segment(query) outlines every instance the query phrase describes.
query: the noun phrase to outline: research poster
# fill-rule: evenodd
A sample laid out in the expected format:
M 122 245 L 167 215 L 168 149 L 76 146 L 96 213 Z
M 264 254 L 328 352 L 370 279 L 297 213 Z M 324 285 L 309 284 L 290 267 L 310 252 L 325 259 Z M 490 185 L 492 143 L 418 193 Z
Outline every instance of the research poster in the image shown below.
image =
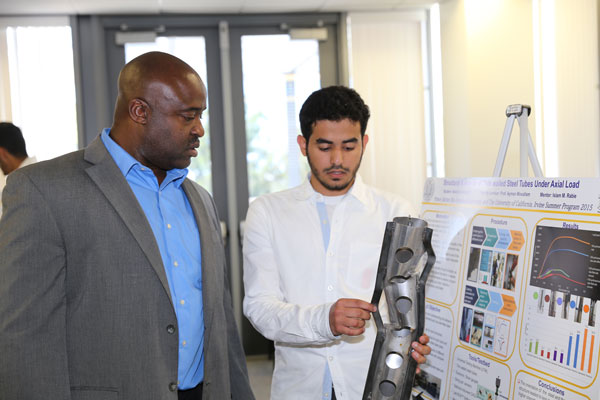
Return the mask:
M 427 399 L 494 399 L 561 400 L 600 399 L 600 384 L 598 380 L 600 337 L 600 322 L 597 310 L 600 297 L 600 178 L 485 178 L 451 179 L 436 178 L 427 180 L 420 214 L 433 230 L 432 245 L 438 258 L 426 286 L 426 331 L 431 339 L 432 353 L 417 380 L 412 395 Z

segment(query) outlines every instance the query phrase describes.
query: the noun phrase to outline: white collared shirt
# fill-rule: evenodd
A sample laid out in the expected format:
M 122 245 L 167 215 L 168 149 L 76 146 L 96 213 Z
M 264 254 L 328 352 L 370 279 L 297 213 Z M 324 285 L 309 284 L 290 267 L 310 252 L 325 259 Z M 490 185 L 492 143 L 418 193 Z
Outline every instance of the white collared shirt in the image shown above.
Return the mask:
M 33 156 L 31 157 L 29 157 L 25 158 L 19 166 L 18 168 L 22 168 L 29 165 L 33 164 L 37 162 L 37 159 Z
M 328 248 L 324 249 L 319 216 L 316 205 L 324 197 L 313 189 L 308 180 L 296 188 L 259 197 L 250 205 L 246 220 L 243 249 L 244 257 L 244 283 L 245 287 L 244 312 L 258 331 L 275 342 L 275 369 L 272 384 L 271 399 L 321 399 L 325 367 L 328 363 L 337 399 L 361 399 L 377 330 L 373 320 L 368 321 L 365 334 L 355 337 L 346 336 L 334 337 L 329 326 L 329 309 L 338 298 L 358 298 L 369 302 L 372 298 L 381 246 L 386 223 L 397 216 L 416 215 L 406 200 L 366 186 L 358 176 L 353 187 L 335 208 L 330 221 L 330 236 Z M 381 312 L 386 313 L 386 307 L 381 307 Z

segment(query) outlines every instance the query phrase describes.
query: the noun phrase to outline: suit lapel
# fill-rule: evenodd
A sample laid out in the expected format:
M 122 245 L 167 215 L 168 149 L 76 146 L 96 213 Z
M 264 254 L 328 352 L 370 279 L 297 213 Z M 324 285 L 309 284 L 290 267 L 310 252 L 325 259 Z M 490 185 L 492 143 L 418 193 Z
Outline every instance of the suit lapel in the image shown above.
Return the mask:
M 173 304 L 166 274 L 158 246 L 151 228 L 144 213 L 128 183 L 98 136 L 85 150 L 84 159 L 94 164 L 86 169 L 87 173 L 109 201 L 131 232 L 158 276 L 172 304 Z
M 216 273 L 217 269 L 221 267 L 218 263 L 218 258 L 215 250 L 221 245 L 215 235 L 216 233 L 207 211 L 207 206 L 191 181 L 187 179 L 183 182 L 182 186 L 191 205 L 200 232 L 201 248 L 202 278 L 203 303 L 204 315 L 204 323 L 206 328 L 205 347 L 208 339 L 213 315 L 216 305 L 216 300 L 221 298 L 222 294 L 216 292 L 215 288 L 223 288 L 222 282 L 218 282 Z

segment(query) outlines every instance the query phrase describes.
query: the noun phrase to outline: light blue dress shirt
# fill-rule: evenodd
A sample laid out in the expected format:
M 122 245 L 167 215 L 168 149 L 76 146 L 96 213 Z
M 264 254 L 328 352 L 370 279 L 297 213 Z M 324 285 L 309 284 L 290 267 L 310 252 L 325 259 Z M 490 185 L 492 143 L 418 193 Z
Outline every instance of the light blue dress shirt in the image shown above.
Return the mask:
M 204 355 L 203 348 L 204 328 L 202 290 L 201 250 L 199 231 L 191 206 L 181 186 L 187 174 L 187 169 L 170 169 L 159 187 L 157 179 L 151 169 L 141 164 L 110 138 L 110 129 L 104 129 L 101 138 L 104 144 L 129 184 L 145 214 L 152 229 L 161 254 L 178 322 L 179 346 L 178 373 L 178 387 L 183 390 L 195 387 L 204 379 Z
M 327 249 L 329 244 L 330 236 L 330 226 L 326 203 L 322 202 L 317 202 L 316 204 L 321 223 L 321 229 L 324 248 Z M 333 382 L 330 370 L 328 365 L 326 362 L 325 367 L 322 392 L 323 394 L 322 400 L 330 400 L 332 395 Z

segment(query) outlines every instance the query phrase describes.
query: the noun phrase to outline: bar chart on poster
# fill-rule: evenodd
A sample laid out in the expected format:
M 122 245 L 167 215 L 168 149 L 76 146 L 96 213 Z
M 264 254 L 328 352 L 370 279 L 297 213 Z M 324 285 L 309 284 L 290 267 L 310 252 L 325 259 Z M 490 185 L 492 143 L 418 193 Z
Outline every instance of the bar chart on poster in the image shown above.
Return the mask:
M 600 298 L 600 178 L 482 178 L 452 179 L 432 178 L 426 182 L 420 216 L 434 229 L 432 244 L 439 259 L 430 275 L 427 288 L 426 331 L 431 337 L 432 352 L 413 390 L 413 395 L 429 399 L 597 399 L 600 388 L 598 377 L 600 340 L 597 303 Z

